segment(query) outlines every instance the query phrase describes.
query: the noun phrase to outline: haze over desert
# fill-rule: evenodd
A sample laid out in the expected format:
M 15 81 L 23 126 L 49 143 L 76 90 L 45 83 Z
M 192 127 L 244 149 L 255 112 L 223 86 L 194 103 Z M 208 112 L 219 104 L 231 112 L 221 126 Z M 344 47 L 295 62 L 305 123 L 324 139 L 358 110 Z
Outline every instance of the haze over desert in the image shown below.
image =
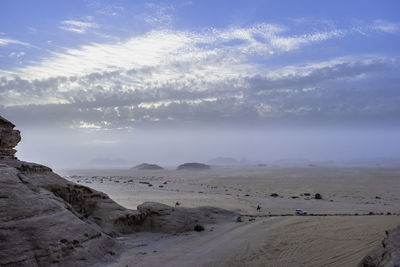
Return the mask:
M 107 0 L 59 1 L 1 0 L 0 5 L 0 267 L 20 267 L 104 267 L 198 267 L 262 267 L 399 267 L 400 260 L 400 1 L 238 0 Z

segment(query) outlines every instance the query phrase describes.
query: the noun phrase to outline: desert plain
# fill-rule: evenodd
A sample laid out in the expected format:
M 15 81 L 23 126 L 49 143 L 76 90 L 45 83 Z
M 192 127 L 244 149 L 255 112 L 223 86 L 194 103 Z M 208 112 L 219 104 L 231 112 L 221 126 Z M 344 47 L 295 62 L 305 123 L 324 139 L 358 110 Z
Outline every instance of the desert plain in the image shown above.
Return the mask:
M 205 231 L 174 234 L 148 233 L 137 233 L 132 236 L 119 238 L 126 250 L 112 266 L 356 266 L 368 252 L 381 243 L 386 231 L 400 225 L 400 168 L 396 166 L 326 166 L 307 165 L 303 166 L 268 166 L 214 167 L 209 170 L 195 171 L 177 170 L 173 167 L 162 170 L 103 169 L 91 170 L 56 170 L 59 174 L 71 181 L 103 192 L 119 204 L 130 209 L 135 209 L 144 202 L 152 201 L 174 206 L 179 202 L 179 207 L 213 206 L 237 212 L 237 218 L 232 221 L 209 225 L 204 225 Z M 307 216 L 295 215 L 296 208 L 306 210 Z M 317 193 L 321 195 L 323 199 L 314 199 Z

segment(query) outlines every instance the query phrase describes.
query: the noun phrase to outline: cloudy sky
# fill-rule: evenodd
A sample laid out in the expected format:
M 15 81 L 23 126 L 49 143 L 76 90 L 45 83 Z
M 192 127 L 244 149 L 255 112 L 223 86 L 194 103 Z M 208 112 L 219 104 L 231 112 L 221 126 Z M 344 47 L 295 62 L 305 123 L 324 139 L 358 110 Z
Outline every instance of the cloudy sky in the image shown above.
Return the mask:
M 313 160 L 346 160 L 385 157 L 400 157 L 400 87 L 400 3 L 396 1 L 207 1 L 88 1 L 54 1 L 2 0 L 0 6 L 0 114 L 15 123 L 23 134 L 23 140 L 18 147 L 18 156 L 22 159 L 41 162 L 58 168 L 100 165 L 107 161 L 128 164 L 145 161 L 173 164 L 183 161 L 201 161 L 220 156 L 269 161 L 285 158 L 305 158 Z

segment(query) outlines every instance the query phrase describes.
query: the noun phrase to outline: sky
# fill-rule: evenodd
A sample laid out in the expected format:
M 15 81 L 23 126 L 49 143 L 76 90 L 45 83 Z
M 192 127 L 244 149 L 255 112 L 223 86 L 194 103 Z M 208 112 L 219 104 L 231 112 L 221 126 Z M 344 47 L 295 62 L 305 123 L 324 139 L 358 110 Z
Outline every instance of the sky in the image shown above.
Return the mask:
M 380 158 L 400 158 L 400 30 L 400 1 L 375 1 L 257 1 L 132 1 L 114 0 L 104 1 L 1 0 L 0 5 L 0 115 L 13 122 L 23 132 L 17 155 L 21 159 L 38 162 L 57 168 L 127 166 L 142 162 L 152 162 L 171 165 L 189 161 L 203 161 L 218 157 L 231 157 L 252 162 L 271 162 L 281 159 L 306 159 L 316 161 L 339 161 Z

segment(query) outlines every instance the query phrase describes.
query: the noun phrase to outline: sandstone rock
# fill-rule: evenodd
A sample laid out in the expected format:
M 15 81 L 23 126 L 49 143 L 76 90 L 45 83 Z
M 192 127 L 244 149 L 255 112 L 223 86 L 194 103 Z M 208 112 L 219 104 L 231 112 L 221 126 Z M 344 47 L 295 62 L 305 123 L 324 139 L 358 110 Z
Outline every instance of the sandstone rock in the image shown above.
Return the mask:
M 205 170 L 210 169 L 210 166 L 206 164 L 198 163 L 185 163 L 183 164 L 178 166 L 177 170 Z
M 21 140 L 20 133 L 18 130 L 14 130 L 15 125 L 10 122 L 4 118 L 0 116 L 0 158 L 15 158 L 14 154 L 15 156 L 16 151 L 14 148 L 19 142 Z
M 182 207 L 174 208 L 160 203 L 150 202 L 146 202 L 138 206 L 138 209 L 141 213 L 146 215 L 142 223 L 142 230 L 154 232 L 173 233 L 179 233 L 193 230 L 196 224 L 211 224 L 228 220 L 233 221 L 237 214 L 233 212 L 213 207 L 184 208 Z
M 364 258 L 358 266 L 361 267 L 396 267 L 400 266 L 400 226 L 390 231 L 386 231 L 386 236 L 380 245 L 372 251 L 366 256 Z
M 16 151 L 12 149 L 20 139 L 19 131 L 13 130 L 14 125 L 1 117 L 0 124 L 1 128 L 0 137 L 1 150 L 0 167 L 0 266 L 73 266 L 106 265 L 114 260 L 123 249 L 116 237 L 123 234 L 128 234 L 140 231 L 148 231 L 170 233 L 176 233 L 193 230 L 194 224 L 199 223 L 205 224 L 233 218 L 234 213 L 219 209 L 206 207 L 194 209 L 174 208 L 158 203 L 145 203 L 139 206 L 139 210 L 129 210 L 119 205 L 103 193 L 84 186 L 69 182 L 56 174 L 49 168 L 42 165 L 20 161 L 13 156 Z
M 142 170 L 162 170 L 163 168 L 155 164 L 141 163 L 143 164 L 140 164 L 134 167 L 133 169 Z

